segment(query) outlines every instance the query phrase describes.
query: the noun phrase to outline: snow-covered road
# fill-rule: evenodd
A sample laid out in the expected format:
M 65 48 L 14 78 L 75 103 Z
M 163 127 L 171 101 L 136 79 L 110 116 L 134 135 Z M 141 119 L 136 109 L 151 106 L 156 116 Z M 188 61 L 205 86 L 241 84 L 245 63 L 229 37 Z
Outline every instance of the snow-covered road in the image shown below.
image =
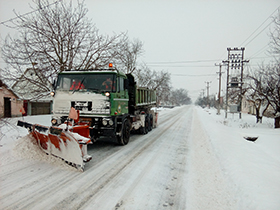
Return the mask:
M 210 141 L 202 122 L 203 118 L 197 113 L 197 109 L 193 106 L 185 106 L 162 111 L 159 116 L 159 126 L 146 135 L 132 135 L 129 144 L 125 146 L 118 146 L 109 142 L 97 143 L 89 146 L 89 153 L 93 158 L 86 166 L 84 172 L 79 172 L 62 161 L 42 153 L 36 146 L 30 143 L 30 138 L 26 137 L 6 143 L 1 146 L 0 199 L 0 209 L 123 209 L 138 209 L 142 210 L 167 209 L 242 209 L 246 204 L 240 207 L 237 201 L 233 184 L 227 176 Z

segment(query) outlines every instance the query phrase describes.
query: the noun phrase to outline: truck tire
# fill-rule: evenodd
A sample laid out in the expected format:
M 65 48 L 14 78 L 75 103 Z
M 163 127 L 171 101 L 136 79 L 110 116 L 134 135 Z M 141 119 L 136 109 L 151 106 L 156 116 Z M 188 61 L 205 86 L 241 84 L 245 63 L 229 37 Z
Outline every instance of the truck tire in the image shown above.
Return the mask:
M 128 120 L 126 119 L 124 119 L 122 125 L 121 135 L 119 136 L 117 136 L 117 140 L 120 145 L 124 145 L 128 144 L 130 137 L 130 124 Z
M 149 122 L 148 131 L 151 131 L 153 128 L 153 115 L 151 114 L 149 114 L 148 117 Z
M 144 127 L 141 127 L 140 129 L 140 133 L 145 135 L 146 134 L 149 132 L 149 115 L 146 115 L 145 118 L 145 123 Z

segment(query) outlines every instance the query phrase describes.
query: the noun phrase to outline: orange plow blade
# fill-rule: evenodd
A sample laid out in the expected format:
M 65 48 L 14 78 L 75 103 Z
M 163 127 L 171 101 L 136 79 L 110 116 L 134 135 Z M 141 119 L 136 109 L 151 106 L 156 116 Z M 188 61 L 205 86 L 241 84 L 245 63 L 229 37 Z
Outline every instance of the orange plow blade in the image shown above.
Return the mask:
M 59 127 L 47 127 L 36 124 L 32 124 L 22 121 L 18 121 L 17 125 L 23 127 L 27 128 L 37 141 L 39 146 L 45 153 L 53 155 L 62 159 L 69 164 L 82 171 L 84 170 L 85 162 L 91 161 L 91 156 L 87 154 L 87 144 L 91 143 L 89 135 L 89 127 L 84 125 L 82 126 L 70 126 L 62 125 Z

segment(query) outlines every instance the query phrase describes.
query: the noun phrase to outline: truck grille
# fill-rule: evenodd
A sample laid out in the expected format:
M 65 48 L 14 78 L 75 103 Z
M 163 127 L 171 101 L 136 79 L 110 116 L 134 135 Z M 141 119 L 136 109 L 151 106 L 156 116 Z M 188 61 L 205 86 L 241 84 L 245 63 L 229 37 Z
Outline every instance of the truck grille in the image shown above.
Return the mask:
M 102 108 L 99 108 L 93 107 L 93 105 L 91 101 L 71 101 L 71 107 L 74 107 L 75 109 L 80 111 L 84 113 L 99 114 L 110 114 L 110 107 L 109 102 L 105 104 Z

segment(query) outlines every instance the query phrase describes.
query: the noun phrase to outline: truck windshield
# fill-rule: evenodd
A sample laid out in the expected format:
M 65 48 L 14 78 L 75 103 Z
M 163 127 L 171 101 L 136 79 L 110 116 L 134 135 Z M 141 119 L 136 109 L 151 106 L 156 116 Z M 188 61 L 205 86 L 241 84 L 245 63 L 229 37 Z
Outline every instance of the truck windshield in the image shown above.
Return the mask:
M 92 74 L 61 74 L 58 76 L 58 80 L 56 88 L 56 90 L 60 90 L 77 91 L 83 90 L 87 91 L 90 90 L 103 92 L 104 91 L 115 91 L 116 89 L 116 75 L 114 74 L 107 74 L 96 73 Z

